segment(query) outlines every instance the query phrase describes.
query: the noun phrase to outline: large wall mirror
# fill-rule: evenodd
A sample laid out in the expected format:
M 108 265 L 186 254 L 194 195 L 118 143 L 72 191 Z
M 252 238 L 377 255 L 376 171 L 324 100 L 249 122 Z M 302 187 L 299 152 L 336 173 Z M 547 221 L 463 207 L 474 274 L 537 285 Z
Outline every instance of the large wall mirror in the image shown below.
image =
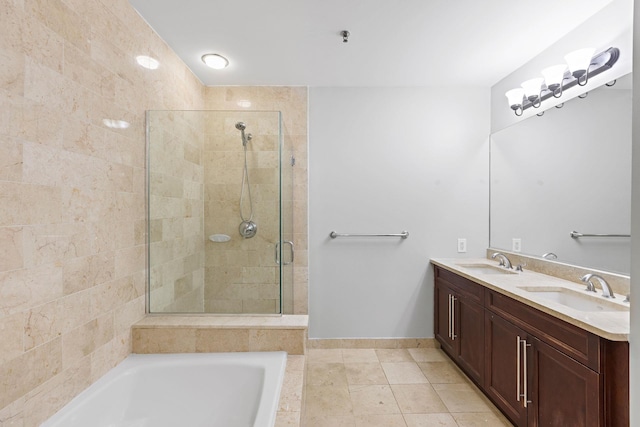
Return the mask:
M 592 91 L 583 99 L 575 98 L 565 103 L 563 107 L 549 109 L 541 116 L 533 116 L 491 135 L 491 149 L 490 246 L 511 251 L 519 247 L 523 254 L 538 256 L 549 253 L 557 254 L 557 261 L 601 270 L 620 273 L 628 275 L 630 270 L 630 241 L 629 237 L 595 236 L 571 237 L 573 231 L 585 234 L 626 235 L 630 233 L 631 187 L 631 104 L 631 74 L 627 74 L 612 86 L 603 86 Z

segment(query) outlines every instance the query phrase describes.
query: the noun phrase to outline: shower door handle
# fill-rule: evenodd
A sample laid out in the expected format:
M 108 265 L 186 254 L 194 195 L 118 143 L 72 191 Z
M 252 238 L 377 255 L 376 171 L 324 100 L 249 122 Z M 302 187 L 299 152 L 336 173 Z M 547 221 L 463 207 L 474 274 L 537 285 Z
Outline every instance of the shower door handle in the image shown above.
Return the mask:
M 291 251 L 291 256 L 290 261 L 286 262 L 282 262 L 282 265 L 289 265 L 293 263 L 294 261 L 294 245 L 292 241 L 285 241 L 282 243 L 290 245 Z M 277 265 L 281 265 L 280 258 L 280 247 L 281 243 L 277 242 L 275 246 L 275 261 Z
M 294 255 L 295 251 L 294 249 L 294 245 L 292 241 L 285 241 L 284 244 L 288 244 L 289 245 L 291 250 L 291 255 L 290 260 L 289 262 L 285 262 L 282 264 L 286 265 L 293 264 L 294 260 Z

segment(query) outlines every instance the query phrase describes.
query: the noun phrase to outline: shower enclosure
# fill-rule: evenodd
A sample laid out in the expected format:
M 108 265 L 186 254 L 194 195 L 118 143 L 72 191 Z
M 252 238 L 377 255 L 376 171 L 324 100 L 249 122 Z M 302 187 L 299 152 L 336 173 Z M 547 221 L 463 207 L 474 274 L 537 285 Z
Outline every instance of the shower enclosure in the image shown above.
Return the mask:
M 284 314 L 293 312 L 293 157 L 291 140 L 284 130 L 280 111 L 148 111 L 147 116 L 148 267 L 148 312 L 153 313 Z

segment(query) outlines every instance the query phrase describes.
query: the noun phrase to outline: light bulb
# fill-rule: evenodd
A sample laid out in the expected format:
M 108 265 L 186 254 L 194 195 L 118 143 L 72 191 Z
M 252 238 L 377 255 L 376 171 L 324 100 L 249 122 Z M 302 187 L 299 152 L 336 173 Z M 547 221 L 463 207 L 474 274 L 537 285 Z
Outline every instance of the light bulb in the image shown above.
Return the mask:
M 564 79 L 564 75 L 567 69 L 568 68 L 566 64 L 561 64 L 545 68 L 541 72 L 544 77 L 547 87 L 551 90 L 561 85 Z
M 564 76 L 567 69 L 568 68 L 566 64 L 561 64 L 545 68 L 541 72 L 544 77 L 546 86 L 552 93 L 555 98 L 558 98 L 562 95 L 563 87 Z
M 584 48 L 572 52 L 566 55 L 565 58 L 569 69 L 573 76 L 578 80 L 578 84 L 582 86 L 587 83 L 589 65 L 595 52 L 595 48 Z
M 524 93 L 524 89 L 520 88 L 516 88 L 506 92 L 505 94 L 508 100 L 508 103 L 511 109 L 514 110 L 515 114 L 519 116 L 522 115 L 522 109 Z
M 229 65 L 229 61 L 224 57 L 218 54 L 204 54 L 201 59 L 204 63 L 211 68 L 216 69 L 224 69 Z
M 541 91 L 542 85 L 545 79 L 541 78 L 533 78 L 522 83 L 521 85 L 524 90 L 525 95 L 530 101 L 538 97 Z

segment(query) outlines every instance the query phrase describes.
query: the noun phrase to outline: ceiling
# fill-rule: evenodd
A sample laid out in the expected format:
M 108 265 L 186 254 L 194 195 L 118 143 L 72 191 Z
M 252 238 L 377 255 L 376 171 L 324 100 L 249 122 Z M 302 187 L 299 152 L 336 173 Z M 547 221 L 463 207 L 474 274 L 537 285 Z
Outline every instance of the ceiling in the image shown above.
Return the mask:
M 205 85 L 400 86 L 476 86 L 489 87 L 542 51 L 613 0 L 254 0 L 129 0 L 139 13 L 183 60 Z M 231 65 L 223 70 L 211 70 L 199 60 L 204 53 L 220 53 L 229 59 Z M 348 43 L 342 41 L 341 30 L 351 32 Z

